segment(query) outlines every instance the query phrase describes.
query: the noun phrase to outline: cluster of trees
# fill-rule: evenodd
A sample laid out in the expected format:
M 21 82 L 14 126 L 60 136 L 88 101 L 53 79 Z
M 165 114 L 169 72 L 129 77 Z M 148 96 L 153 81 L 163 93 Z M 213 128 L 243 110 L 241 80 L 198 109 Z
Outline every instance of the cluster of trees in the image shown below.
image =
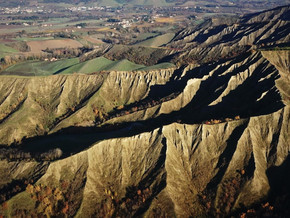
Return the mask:
M 111 49 L 112 47 L 112 45 L 101 45 L 100 47 L 99 45 L 97 49 L 95 46 L 95 48 L 91 50 L 91 48 L 87 48 L 89 49 L 87 51 L 83 50 L 83 54 L 78 58 L 80 58 L 80 62 L 82 62 L 93 59 L 97 57 L 99 57 L 105 54 L 106 52 L 107 51 Z
M 71 33 L 65 32 L 58 32 L 60 33 L 55 33 L 54 36 L 54 38 L 64 38 L 75 39 L 79 38 L 77 36 Z
M 108 120 L 112 119 L 116 117 L 119 117 L 127 115 L 134 113 L 138 111 L 144 110 L 148 108 L 153 107 L 162 103 L 173 99 L 177 97 L 180 93 L 179 91 L 168 96 L 158 99 L 148 99 L 141 102 L 134 103 L 130 105 L 124 106 L 125 105 L 121 105 L 115 108 L 115 111 L 114 111 L 109 114 L 105 113 L 101 113 L 101 117 L 100 115 L 100 111 L 95 108 L 93 110 L 95 114 L 96 118 L 96 122 L 95 120 L 96 125 L 99 125 L 104 122 Z
M 31 161 L 37 159 L 35 160 L 48 161 L 52 161 L 58 159 L 62 156 L 63 153 L 61 149 L 57 148 L 53 149 L 52 149 L 44 153 L 38 154 L 33 154 L 29 152 L 25 152 L 14 149 L 1 149 L 0 152 L 0 160 L 3 159 L 5 159 L 11 161 L 15 161 L 24 160 Z
M 80 48 L 73 48 L 67 47 L 63 48 L 51 49 L 48 48 L 44 50 L 43 51 L 49 54 L 51 54 L 51 56 L 59 59 L 62 58 L 66 58 L 79 57 L 84 54 L 93 50 L 93 46 L 88 44 Z
M 238 115 L 233 118 L 228 118 L 222 119 L 224 118 L 220 119 L 211 119 L 210 121 L 206 121 L 203 123 L 209 125 L 221 123 L 228 122 L 235 120 L 239 120 L 241 119 L 239 115 Z
M 40 155 L 40 159 L 49 161 L 59 159 L 61 157 L 63 153 L 61 149 L 57 148 L 55 149 L 50 150 L 47 152 L 43 153 Z
M 29 52 L 31 49 L 30 48 L 25 41 L 18 41 L 20 42 L 10 43 L 9 46 L 21 52 Z M 26 34 L 25 30 L 23 30 L 22 29 L 21 34 Z
M 43 51 L 50 55 L 47 56 L 49 57 L 53 57 L 58 59 L 63 58 L 79 57 L 83 53 L 82 49 L 76 48 L 68 48 L 52 49 L 48 49 L 48 48 L 44 50 Z
M 20 62 L 27 60 L 27 57 L 23 55 L 16 55 L 14 56 L 6 56 L 0 59 L 0 70 L 2 70 L 9 66 L 17 63 Z
M 79 26 L 83 28 L 87 26 L 87 23 L 79 23 L 74 26 L 78 27 Z
M 52 57 L 52 55 L 48 54 L 31 54 L 29 55 L 15 55 L 11 56 L 7 55 L 0 59 L 0 71 L 1 71 L 10 66 L 18 63 L 30 60 L 43 60 L 47 58 Z
M 35 182 L 34 181 L 33 179 L 27 180 L 29 179 L 25 179 L 23 180 L 12 180 L 9 184 L 5 184 L 7 185 L 1 187 L 0 192 L 0 211 L 3 210 L 7 209 L 7 205 L 5 205 L 5 201 L 6 201 L 16 194 L 24 190 L 27 185 L 27 184 Z M 1 205 L 2 203 L 2 207 L 1 209 Z M 1 216 L 1 212 L 0 214 Z M 4 205 L 4 208 L 3 207 Z
M 48 217 L 54 216 L 57 217 L 65 217 L 68 211 L 69 207 L 68 201 L 65 200 L 64 194 L 62 190 L 58 188 L 54 188 L 40 184 L 41 185 L 36 185 L 28 184 L 26 188 L 26 190 L 30 195 L 30 196 L 36 203 L 36 207 L 35 211 L 36 211 L 43 215 L 45 214 Z
M 0 208 L 0 217 L 7 216 L 9 214 L 14 217 L 45 217 L 43 216 L 50 217 L 68 217 L 69 203 L 65 197 L 62 189 L 55 187 L 45 186 L 41 184 L 32 184 L 35 182 L 32 180 L 25 180 L 20 187 L 19 185 L 15 184 L 10 184 L 16 187 L 12 188 L 18 191 L 16 192 L 23 191 L 26 186 L 26 191 L 30 196 L 30 197 L 35 203 L 35 207 L 32 211 L 29 209 L 19 209 L 8 211 L 8 203 L 4 202 Z M 4 197 L 8 200 L 11 196 L 10 194 L 9 198 Z
M 54 49 L 48 49 L 42 50 L 45 52 L 43 53 L 38 53 L 13 55 L 11 56 L 7 55 L 0 59 L 0 71 L 12 65 L 22 62 L 32 60 L 44 61 L 45 60 L 50 60 L 53 58 L 59 59 L 64 58 L 68 58 L 79 57 L 88 52 L 92 51 L 93 47 L 89 45 L 87 45 L 80 48 L 70 48 L 70 47 Z
M 10 215 L 14 217 L 72 217 L 76 214 L 77 210 L 80 206 L 81 202 L 79 196 L 77 197 L 76 195 L 83 184 L 84 180 L 80 179 L 84 175 L 76 175 L 75 181 L 61 180 L 59 186 L 53 186 L 41 184 L 36 184 L 36 179 L 14 180 L 6 186 L 0 189 L 0 217 L 5 217 Z M 33 208 L 25 208 L 17 209 L 13 208 L 8 211 L 9 207 L 7 200 L 14 196 L 16 194 L 26 190 L 34 204 Z
M 12 20 L 36 20 L 36 21 L 40 19 L 40 17 L 35 15 L 31 15 L 33 16 L 8 16 L 7 19 Z
M 100 202 L 96 207 L 96 210 L 94 215 L 97 217 L 133 217 L 137 215 L 138 211 L 141 208 L 145 208 L 149 203 L 151 195 L 152 197 L 152 192 L 149 188 L 139 189 L 136 187 L 132 186 L 127 188 L 127 192 L 125 197 L 121 199 L 117 192 L 116 192 L 111 189 L 105 189 L 104 193 L 105 199 Z

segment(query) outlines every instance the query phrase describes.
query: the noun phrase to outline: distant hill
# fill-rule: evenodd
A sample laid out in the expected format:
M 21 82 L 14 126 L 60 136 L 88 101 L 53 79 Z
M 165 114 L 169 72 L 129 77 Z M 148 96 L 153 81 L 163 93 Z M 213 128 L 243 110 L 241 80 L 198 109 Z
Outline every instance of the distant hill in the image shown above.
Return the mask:
M 189 1 L 187 0 L 113 0 L 110 2 L 115 2 L 121 4 L 126 4 L 143 5 L 160 5 L 160 3 L 175 3 L 179 2 L 183 3 Z M 76 3 L 99 2 L 106 2 L 108 1 L 102 0 L 72 0 L 74 1 L 68 0 L 37 0 L 40 2 L 57 2 Z
M 186 3 L 195 2 L 191 0 L 19 0 L 21 1 L 15 0 L 11 0 L 7 1 L 3 0 L 0 0 L 0 7 L 15 7 L 23 5 L 35 5 L 36 2 L 41 3 L 63 3 L 72 4 L 89 3 L 93 3 L 104 6 L 113 6 L 126 4 L 137 5 L 147 5 L 162 6 L 177 5 L 181 5 Z M 249 2 L 246 0 L 236 0 L 237 3 L 241 3 L 245 2 L 245 3 Z M 265 3 L 269 3 L 271 1 L 267 0 L 261 0 L 257 2 Z M 206 0 L 201 2 L 205 3 L 212 3 L 212 1 Z M 220 5 L 223 1 L 221 0 L 215 2 Z M 281 5 L 285 4 L 281 0 Z M 285 2 L 286 5 L 287 1 L 283 1 Z
M 37 2 L 42 3 L 67 3 L 71 4 L 88 3 L 99 3 L 102 5 L 109 5 L 124 4 L 143 5 L 155 5 L 160 6 L 175 3 L 182 3 L 188 1 L 186 0 L 112 0 L 108 1 L 104 0 L 37 0 Z M 20 5 L 28 5 L 31 3 L 35 3 L 35 0 L 28 0 L 24 1 L 12 0 L 8 1 L 0 0 L 0 6 L 3 7 L 12 7 Z

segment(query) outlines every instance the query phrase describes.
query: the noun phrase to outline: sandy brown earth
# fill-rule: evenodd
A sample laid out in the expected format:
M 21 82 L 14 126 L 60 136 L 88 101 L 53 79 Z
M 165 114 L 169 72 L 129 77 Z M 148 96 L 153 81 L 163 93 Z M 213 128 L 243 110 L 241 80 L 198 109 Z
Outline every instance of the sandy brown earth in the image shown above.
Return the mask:
M 84 46 L 79 42 L 75 40 L 69 39 L 59 39 L 57 40 L 49 40 L 37 41 L 33 41 L 27 42 L 28 46 L 31 48 L 31 52 L 41 52 L 41 51 L 46 49 L 47 48 L 51 49 L 58 48 L 63 48 L 65 47 L 76 48 Z

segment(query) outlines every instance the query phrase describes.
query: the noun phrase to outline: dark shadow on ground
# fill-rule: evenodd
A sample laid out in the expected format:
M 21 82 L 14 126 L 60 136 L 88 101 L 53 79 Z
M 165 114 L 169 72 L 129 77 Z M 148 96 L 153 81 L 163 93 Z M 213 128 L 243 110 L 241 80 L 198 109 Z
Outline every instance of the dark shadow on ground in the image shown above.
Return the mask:
M 156 115 L 149 119 L 144 121 L 128 122 L 116 125 L 107 125 L 92 127 L 70 127 L 49 135 L 41 136 L 23 140 L 22 144 L 11 146 L 11 151 L 29 152 L 33 158 L 41 160 L 40 155 L 45 152 L 58 148 L 62 150 L 62 154 L 61 159 L 84 150 L 96 143 L 106 139 L 128 137 L 145 132 L 149 132 L 166 125 L 176 122 L 187 124 L 200 124 L 213 119 L 217 119 L 232 118 L 238 115 L 242 118 L 248 118 L 253 116 L 269 114 L 277 111 L 284 107 L 279 94 L 275 88 L 275 80 L 280 77 L 274 67 L 268 67 L 266 61 L 259 65 L 253 73 L 240 85 L 223 98 L 221 102 L 215 105 L 209 106 L 225 89 L 231 77 L 236 75 L 244 71 L 258 60 L 262 56 L 258 55 L 253 56 L 249 53 L 245 53 L 237 58 L 230 60 L 230 64 L 224 64 L 217 68 L 220 62 L 210 65 L 205 65 L 195 68 L 187 73 L 184 77 L 181 77 L 182 69 L 175 71 L 169 82 L 164 85 L 158 85 L 151 88 L 148 98 L 134 104 L 142 104 L 142 101 L 153 100 L 158 101 L 162 97 L 181 92 L 185 87 L 189 79 L 194 78 L 202 78 L 214 69 L 216 69 L 213 74 L 201 83 L 200 87 L 192 101 L 185 107 L 177 111 L 167 114 Z M 250 58 L 247 62 L 239 67 L 224 75 L 222 73 L 235 63 L 240 62 L 246 58 Z M 260 101 L 256 100 L 266 91 L 268 91 Z M 2 149 L 7 149 L 7 146 L 2 146 Z M 268 74 L 274 72 L 269 78 Z

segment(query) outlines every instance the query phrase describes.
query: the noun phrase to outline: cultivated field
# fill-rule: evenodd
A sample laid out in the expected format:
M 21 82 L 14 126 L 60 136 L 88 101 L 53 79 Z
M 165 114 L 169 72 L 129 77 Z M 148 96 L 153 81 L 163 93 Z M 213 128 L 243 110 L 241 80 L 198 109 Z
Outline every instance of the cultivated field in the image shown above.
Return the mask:
M 1 58 L 7 55 L 12 55 L 10 54 L 18 52 L 17 50 L 7 46 L 3 44 L 0 44 L 0 58 Z
M 61 71 L 69 67 L 79 63 L 79 59 L 77 58 L 74 58 L 70 59 L 65 59 L 53 62 L 45 61 L 27 61 L 22 63 L 16 64 L 6 69 L 0 73 L 0 74 L 4 75 L 12 75 L 33 76 L 43 76 L 52 75 Z
M 176 19 L 172 17 L 158 17 L 160 18 L 156 18 L 155 21 L 159 23 L 172 23 L 176 22 Z
M 136 64 L 125 59 L 118 61 L 113 61 L 108 59 L 104 57 L 99 57 L 94 59 L 80 63 L 78 58 L 65 59 L 52 62 L 48 61 L 28 61 L 21 63 L 19 63 L 9 67 L 0 73 L 0 75 L 7 75 L 30 76 L 45 76 L 59 74 L 71 74 L 75 73 L 88 74 L 96 72 L 105 71 L 130 71 L 139 70 L 146 71 L 174 67 L 174 65 L 170 63 L 163 63 L 151 66 L 147 66 Z
M 48 48 L 51 49 L 68 47 L 73 48 L 78 48 L 83 46 L 81 43 L 75 40 L 69 39 L 57 39 L 55 40 L 47 40 L 35 41 L 31 41 L 27 42 L 28 46 L 31 48 L 31 52 L 33 53 L 40 52 Z

